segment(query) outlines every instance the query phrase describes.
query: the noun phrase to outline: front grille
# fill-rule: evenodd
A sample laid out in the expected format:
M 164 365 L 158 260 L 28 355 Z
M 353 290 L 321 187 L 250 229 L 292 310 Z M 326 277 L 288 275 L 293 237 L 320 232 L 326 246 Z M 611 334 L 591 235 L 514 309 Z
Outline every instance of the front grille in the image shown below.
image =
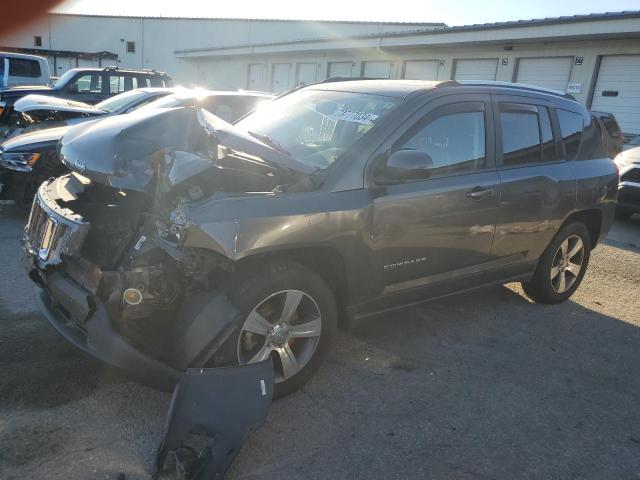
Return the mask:
M 54 201 L 48 198 L 47 181 L 40 188 L 35 196 L 27 224 L 24 233 L 24 243 L 28 253 L 34 256 L 41 267 L 59 263 L 62 255 L 75 255 L 79 252 L 89 228 L 89 224 L 64 215 L 64 210 L 56 206 Z
M 640 183 L 640 168 L 633 168 L 627 172 L 621 177 L 621 181 Z

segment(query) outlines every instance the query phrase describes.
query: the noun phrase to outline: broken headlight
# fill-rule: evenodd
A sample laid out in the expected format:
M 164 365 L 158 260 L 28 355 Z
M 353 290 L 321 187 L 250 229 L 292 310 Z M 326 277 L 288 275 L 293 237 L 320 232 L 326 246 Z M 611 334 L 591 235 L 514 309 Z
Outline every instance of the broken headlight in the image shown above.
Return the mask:
M 10 170 L 21 172 L 31 172 L 33 168 L 40 158 L 41 154 L 36 152 L 16 153 L 0 151 L 0 166 Z

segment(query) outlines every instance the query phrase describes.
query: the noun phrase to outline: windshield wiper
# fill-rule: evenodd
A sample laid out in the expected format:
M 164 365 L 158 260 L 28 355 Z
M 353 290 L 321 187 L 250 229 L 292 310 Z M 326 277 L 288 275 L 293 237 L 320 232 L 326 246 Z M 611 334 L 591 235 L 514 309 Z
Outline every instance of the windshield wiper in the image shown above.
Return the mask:
M 289 156 L 290 154 L 281 144 L 267 135 L 261 134 L 251 131 L 247 131 L 248 134 L 266 144 L 272 148 L 281 152 Z

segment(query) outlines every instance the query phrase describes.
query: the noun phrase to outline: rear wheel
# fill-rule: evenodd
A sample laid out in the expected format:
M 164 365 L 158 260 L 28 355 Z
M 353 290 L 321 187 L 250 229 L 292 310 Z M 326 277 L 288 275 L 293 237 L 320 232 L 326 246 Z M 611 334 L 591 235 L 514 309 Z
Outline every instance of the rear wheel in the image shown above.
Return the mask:
M 337 323 L 336 305 L 332 292 L 317 274 L 301 265 L 291 262 L 283 262 L 277 265 L 262 265 L 238 276 L 228 289 L 228 295 L 240 312 L 236 320 L 237 328 L 216 355 L 216 364 L 248 364 L 272 358 L 274 368 L 274 397 L 281 397 L 298 389 L 311 377 L 322 361 Z
M 573 294 L 580 284 L 586 271 L 590 255 L 590 236 L 583 223 L 575 222 L 567 225 L 561 229 L 540 258 L 532 280 L 522 284 L 525 293 L 533 300 L 540 303 L 554 304 L 565 301 Z

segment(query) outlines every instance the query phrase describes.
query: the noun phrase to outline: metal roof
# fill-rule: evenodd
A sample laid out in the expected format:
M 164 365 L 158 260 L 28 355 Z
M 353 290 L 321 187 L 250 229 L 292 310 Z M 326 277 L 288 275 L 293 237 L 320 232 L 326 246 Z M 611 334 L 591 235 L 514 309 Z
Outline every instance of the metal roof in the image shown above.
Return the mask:
M 184 16 L 145 16 L 92 14 L 59 12 L 53 11 L 49 15 L 55 15 L 73 17 L 110 18 L 163 20 L 194 20 L 231 21 L 279 22 L 287 22 L 292 23 L 296 22 L 309 23 L 331 23 L 356 24 L 377 25 L 381 24 L 386 25 L 405 25 L 436 26 L 447 26 L 442 22 L 413 22 L 360 20 L 336 20 L 314 19 L 275 18 L 227 17 Z
M 610 12 L 568 16 L 552 17 L 537 19 L 511 21 L 455 26 L 448 26 L 444 24 L 433 24 L 432 28 L 400 31 L 384 32 L 340 37 L 341 40 L 358 40 L 363 39 L 421 35 L 425 34 L 434 35 L 457 32 L 476 31 L 537 26 L 546 25 L 561 24 L 634 18 L 640 18 L 640 10 L 630 11 Z M 301 39 L 285 41 L 223 46 L 205 47 L 175 50 L 174 54 L 180 54 L 222 50 L 230 50 L 240 48 L 274 46 L 291 44 L 321 42 L 339 40 L 335 37 L 331 38 L 323 37 L 312 39 Z

